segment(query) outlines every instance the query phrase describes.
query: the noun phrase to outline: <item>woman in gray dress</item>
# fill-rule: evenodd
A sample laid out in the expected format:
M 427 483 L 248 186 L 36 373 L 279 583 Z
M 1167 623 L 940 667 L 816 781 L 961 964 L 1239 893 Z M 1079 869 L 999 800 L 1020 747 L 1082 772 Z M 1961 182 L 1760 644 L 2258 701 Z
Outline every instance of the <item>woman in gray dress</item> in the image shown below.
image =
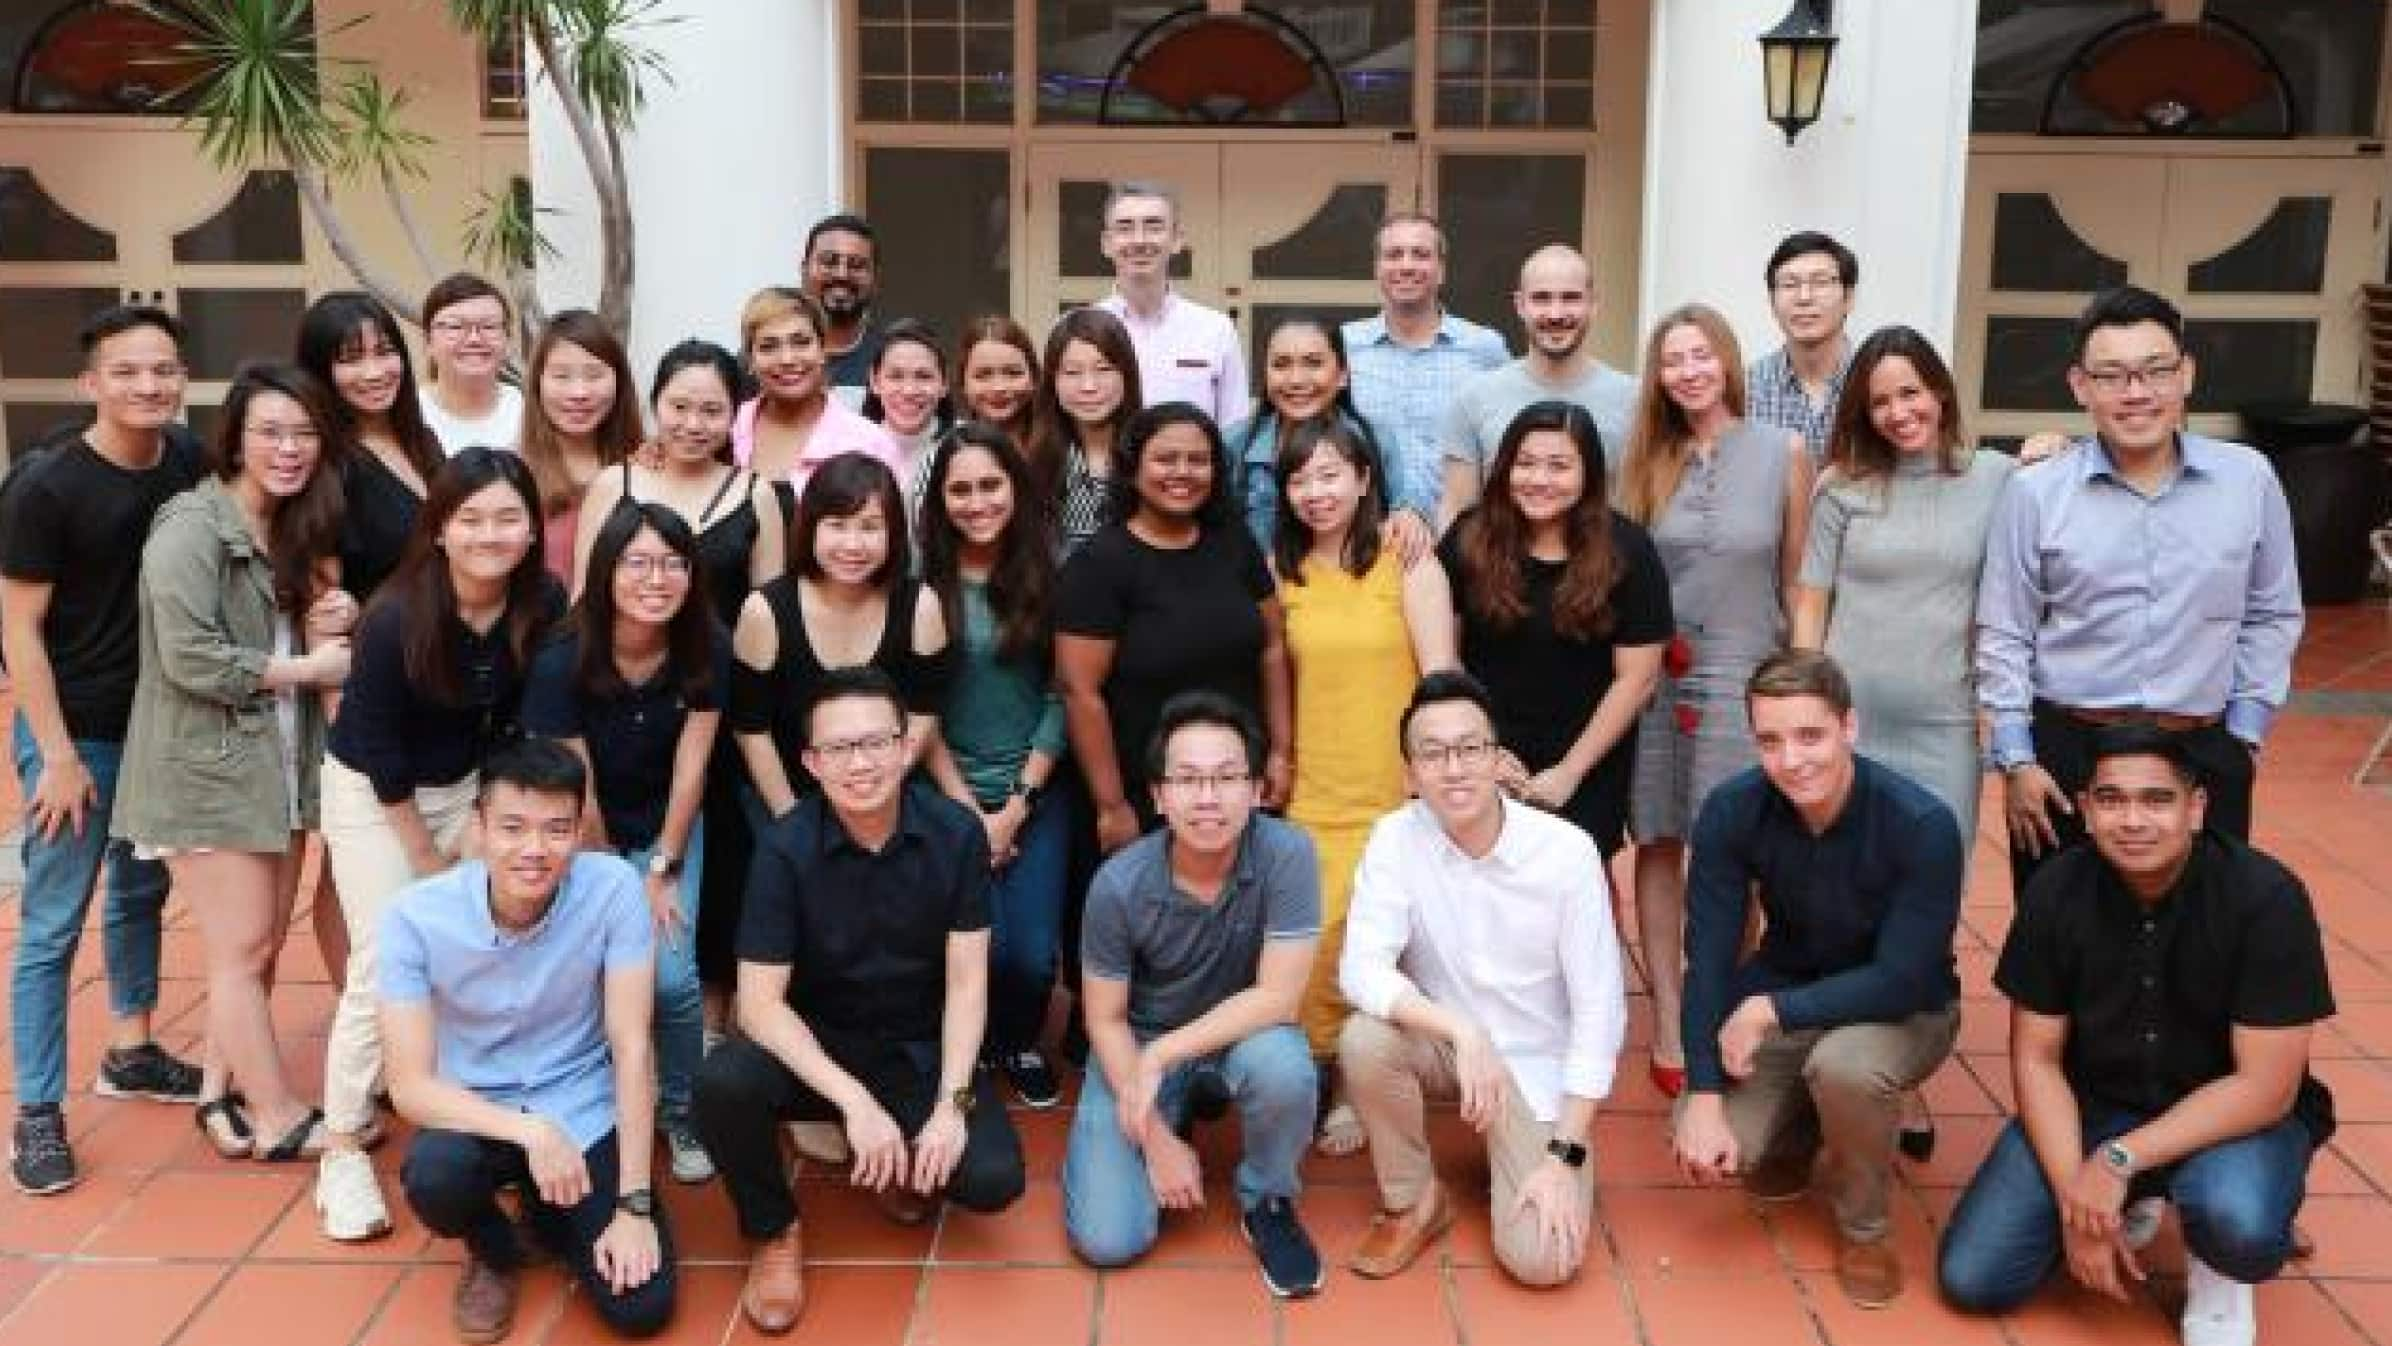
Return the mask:
M 1813 481 L 1808 453 L 1798 434 L 1746 421 L 1741 352 L 1726 319 L 1709 307 L 1692 304 L 1663 316 L 1647 342 L 1637 417 L 1620 479 L 1621 511 L 1649 530 L 1668 574 L 1677 629 L 1661 686 L 1640 722 L 1630 798 L 1630 829 L 1637 843 L 1634 894 L 1654 1013 L 1652 1079 L 1674 1098 L 1685 1082 L 1680 1024 L 1686 840 L 1704 799 L 1719 781 L 1756 762 L 1744 700 L 1744 684 L 1757 663 L 1784 643 L 1790 592 L 1801 558 Z
M 1875 332 L 1856 352 L 1836 414 L 1826 470 L 1814 498 L 1808 540 L 1793 607 L 1793 645 L 1830 652 L 1850 677 L 1859 724 L 1859 751 L 1923 784 L 1952 809 L 1966 848 L 1974 846 L 1982 774 L 1972 670 L 1974 620 L 1978 582 L 1995 507 L 2015 468 L 2006 454 L 1965 444 L 1953 375 L 1931 344 L 1911 327 L 1894 326 Z M 1934 1149 L 1935 1131 L 1923 1103 L 1908 1094 L 1899 1139 L 1904 1152 L 1924 1161 Z

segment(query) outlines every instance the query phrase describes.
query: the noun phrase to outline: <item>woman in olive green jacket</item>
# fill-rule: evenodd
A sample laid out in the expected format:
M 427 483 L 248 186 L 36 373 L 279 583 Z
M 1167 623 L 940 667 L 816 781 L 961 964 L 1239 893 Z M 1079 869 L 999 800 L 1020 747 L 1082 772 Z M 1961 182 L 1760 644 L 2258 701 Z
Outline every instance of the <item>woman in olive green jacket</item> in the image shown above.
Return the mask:
M 214 453 L 215 476 L 161 507 L 144 550 L 140 589 L 140 676 L 127 735 L 114 831 L 166 865 L 200 920 L 208 961 L 210 1052 L 198 1123 L 226 1155 L 291 1160 L 322 1148 L 321 1116 L 295 1094 L 283 1069 L 268 1008 L 276 958 L 291 914 L 306 829 L 315 825 L 317 772 L 323 741 L 322 689 L 337 689 L 346 674 L 353 601 L 330 586 L 343 506 L 339 476 L 325 460 L 328 395 L 313 377 L 290 365 L 243 369 L 230 388 Z M 231 1086 L 241 1088 L 258 1124 L 253 1132 Z

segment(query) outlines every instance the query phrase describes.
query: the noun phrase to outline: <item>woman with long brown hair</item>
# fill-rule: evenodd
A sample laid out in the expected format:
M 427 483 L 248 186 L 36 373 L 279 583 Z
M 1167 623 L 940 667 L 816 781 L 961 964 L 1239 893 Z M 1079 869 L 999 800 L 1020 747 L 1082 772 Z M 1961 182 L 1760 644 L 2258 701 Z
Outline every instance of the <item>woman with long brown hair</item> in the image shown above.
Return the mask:
M 1026 451 L 1032 439 L 1041 368 L 1038 347 L 1017 322 L 1005 315 L 984 315 L 967 322 L 958 341 L 954 363 L 960 420 L 985 420 L 1003 430 L 1017 448 Z
M 1126 425 L 1143 406 L 1137 355 L 1126 327 L 1112 313 L 1090 305 L 1068 312 L 1049 333 L 1027 456 L 1058 534 L 1059 559 L 1067 561 L 1106 523 Z
M 591 484 L 607 469 L 638 454 L 644 439 L 635 377 L 620 339 L 594 312 L 575 308 L 554 315 L 533 348 L 527 376 L 532 392 L 517 447 L 537 486 L 543 517 L 543 562 L 563 583 L 573 584 L 581 504 Z
M 1637 843 L 1635 884 L 1640 933 L 1654 1004 L 1653 1080 L 1674 1098 L 1685 1084 L 1680 1018 L 1683 967 L 1685 841 L 1712 786 L 1755 762 L 1743 689 L 1755 665 L 1783 644 L 1792 591 L 1804 544 L 1812 484 L 1811 459 L 1799 435 L 1746 420 L 1742 360 L 1731 328 L 1717 310 L 1693 304 L 1663 316 L 1648 340 L 1636 421 L 1619 485 L 1623 513 L 1649 530 L 1667 573 L 1676 630 L 1659 692 L 1640 724 L 1631 792 L 1630 829 Z

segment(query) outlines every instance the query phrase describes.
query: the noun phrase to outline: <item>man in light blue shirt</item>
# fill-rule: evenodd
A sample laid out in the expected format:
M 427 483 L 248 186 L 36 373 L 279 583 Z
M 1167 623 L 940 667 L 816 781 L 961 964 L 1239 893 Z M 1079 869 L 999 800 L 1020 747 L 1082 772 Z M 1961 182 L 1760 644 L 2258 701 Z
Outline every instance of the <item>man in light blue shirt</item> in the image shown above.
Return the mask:
M 383 917 L 377 949 L 386 1077 L 395 1108 L 418 1127 L 400 1174 L 409 1203 L 433 1234 L 464 1240 L 468 1254 L 452 1308 L 461 1341 L 497 1341 L 512 1325 L 521 1252 L 514 1228 L 494 1199 L 502 1186 L 522 1189 L 527 1225 L 569 1266 L 599 1316 L 622 1336 L 652 1336 L 670 1319 L 676 1292 L 671 1239 L 649 1184 L 656 1102 L 649 1041 L 653 983 L 651 918 L 640 875 L 615 855 L 579 852 L 587 774 L 579 758 L 554 740 L 531 739 L 493 751 L 482 770 L 477 811 L 484 855 L 403 890 Z
M 1384 303 L 1380 313 L 1343 326 L 1352 397 L 1384 450 L 1391 505 L 1433 521 L 1444 484 L 1438 438 L 1449 406 L 1462 385 L 1472 377 L 1506 363 L 1510 353 L 1501 334 L 1446 311 L 1440 303 L 1448 242 L 1435 219 L 1419 212 L 1399 212 L 1388 216 L 1375 237 L 1374 274 Z
M 1979 590 L 1977 670 L 1979 703 L 1992 721 L 1992 759 L 2003 775 L 2014 884 L 2020 888 L 2046 855 L 2085 836 L 2073 802 L 2089 780 L 2092 730 L 2121 722 L 2152 724 L 2179 736 L 2207 779 L 2209 825 L 2247 840 L 2256 758 L 2275 711 L 2287 698 L 2303 617 L 2288 506 L 2270 464 L 2253 449 L 2180 431 L 2197 366 L 2184 348 L 2182 316 L 2166 299 L 2133 286 L 2098 294 L 2078 320 L 2077 356 L 2067 378 L 2097 432 L 2067 453 L 2017 473 L 1996 512 Z

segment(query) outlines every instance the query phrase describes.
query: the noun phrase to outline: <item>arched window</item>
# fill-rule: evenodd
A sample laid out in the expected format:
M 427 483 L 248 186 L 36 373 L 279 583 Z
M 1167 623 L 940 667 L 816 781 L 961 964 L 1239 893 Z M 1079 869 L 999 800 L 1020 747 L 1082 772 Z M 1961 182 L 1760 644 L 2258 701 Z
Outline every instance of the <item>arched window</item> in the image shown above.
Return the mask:
M 174 27 L 144 9 L 108 0 L 77 0 L 44 13 L 39 9 L 15 19 L 0 19 L 0 58 L 10 75 L 7 110 L 22 114 L 179 115 L 189 109 L 189 98 L 174 96 L 189 83 L 199 66 L 181 51 L 185 39 Z

